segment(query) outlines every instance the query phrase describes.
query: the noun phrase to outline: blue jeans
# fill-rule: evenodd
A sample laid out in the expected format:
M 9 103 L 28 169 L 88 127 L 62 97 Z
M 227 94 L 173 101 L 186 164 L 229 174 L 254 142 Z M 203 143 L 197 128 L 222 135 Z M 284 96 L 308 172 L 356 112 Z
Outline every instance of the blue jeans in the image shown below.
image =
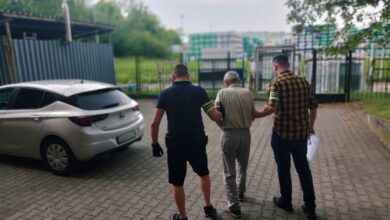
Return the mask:
M 280 136 L 273 132 L 271 140 L 271 144 L 274 154 L 275 159 L 277 164 L 280 189 L 281 196 L 283 201 L 287 203 L 291 203 L 292 190 L 292 186 L 290 169 L 291 165 L 290 161 L 291 155 L 293 159 L 296 170 L 298 174 L 301 186 L 303 193 L 303 197 L 306 208 L 314 210 L 316 206 L 315 203 L 315 196 L 312 177 L 310 168 L 306 157 L 307 151 L 307 139 L 295 140 L 290 140 L 282 139 Z

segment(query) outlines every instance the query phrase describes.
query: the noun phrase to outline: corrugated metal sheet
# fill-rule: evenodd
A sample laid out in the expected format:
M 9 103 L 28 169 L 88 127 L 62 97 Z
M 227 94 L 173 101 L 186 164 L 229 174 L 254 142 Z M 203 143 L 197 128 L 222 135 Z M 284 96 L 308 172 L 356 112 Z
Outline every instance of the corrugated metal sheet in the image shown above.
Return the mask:
M 18 82 L 54 79 L 83 79 L 92 80 L 110 83 L 115 83 L 115 74 L 113 60 L 113 53 L 111 44 L 100 44 L 73 42 L 68 44 L 58 41 L 24 40 L 14 39 L 13 44 L 17 68 Z M 4 50 L 4 47 L 0 46 L 0 50 Z M 0 53 L 1 60 L 1 52 Z

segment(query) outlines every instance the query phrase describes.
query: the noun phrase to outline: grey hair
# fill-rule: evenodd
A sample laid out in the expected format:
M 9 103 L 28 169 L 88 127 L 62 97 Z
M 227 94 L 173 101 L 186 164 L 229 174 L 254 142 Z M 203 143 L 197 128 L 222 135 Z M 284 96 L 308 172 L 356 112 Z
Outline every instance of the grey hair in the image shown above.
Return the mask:
M 240 79 L 239 74 L 235 71 L 228 71 L 224 76 L 224 81 L 239 81 Z

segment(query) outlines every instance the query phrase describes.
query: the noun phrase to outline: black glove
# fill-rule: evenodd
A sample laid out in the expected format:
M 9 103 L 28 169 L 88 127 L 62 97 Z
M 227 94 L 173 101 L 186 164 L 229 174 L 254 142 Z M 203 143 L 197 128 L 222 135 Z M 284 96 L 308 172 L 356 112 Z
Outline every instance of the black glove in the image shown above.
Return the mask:
M 164 153 L 162 148 L 159 143 L 154 143 L 156 144 L 152 144 L 153 152 L 153 157 L 161 157 Z

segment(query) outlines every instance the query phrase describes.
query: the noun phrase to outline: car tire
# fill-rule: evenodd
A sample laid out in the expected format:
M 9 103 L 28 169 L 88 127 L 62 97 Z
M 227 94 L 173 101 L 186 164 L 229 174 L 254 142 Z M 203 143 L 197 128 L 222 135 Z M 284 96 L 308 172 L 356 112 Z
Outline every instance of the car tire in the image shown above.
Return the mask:
M 42 158 L 47 167 L 53 172 L 58 175 L 66 175 L 74 171 L 78 164 L 78 163 L 73 153 L 68 145 L 63 141 L 59 139 L 52 138 L 44 142 L 42 148 Z

